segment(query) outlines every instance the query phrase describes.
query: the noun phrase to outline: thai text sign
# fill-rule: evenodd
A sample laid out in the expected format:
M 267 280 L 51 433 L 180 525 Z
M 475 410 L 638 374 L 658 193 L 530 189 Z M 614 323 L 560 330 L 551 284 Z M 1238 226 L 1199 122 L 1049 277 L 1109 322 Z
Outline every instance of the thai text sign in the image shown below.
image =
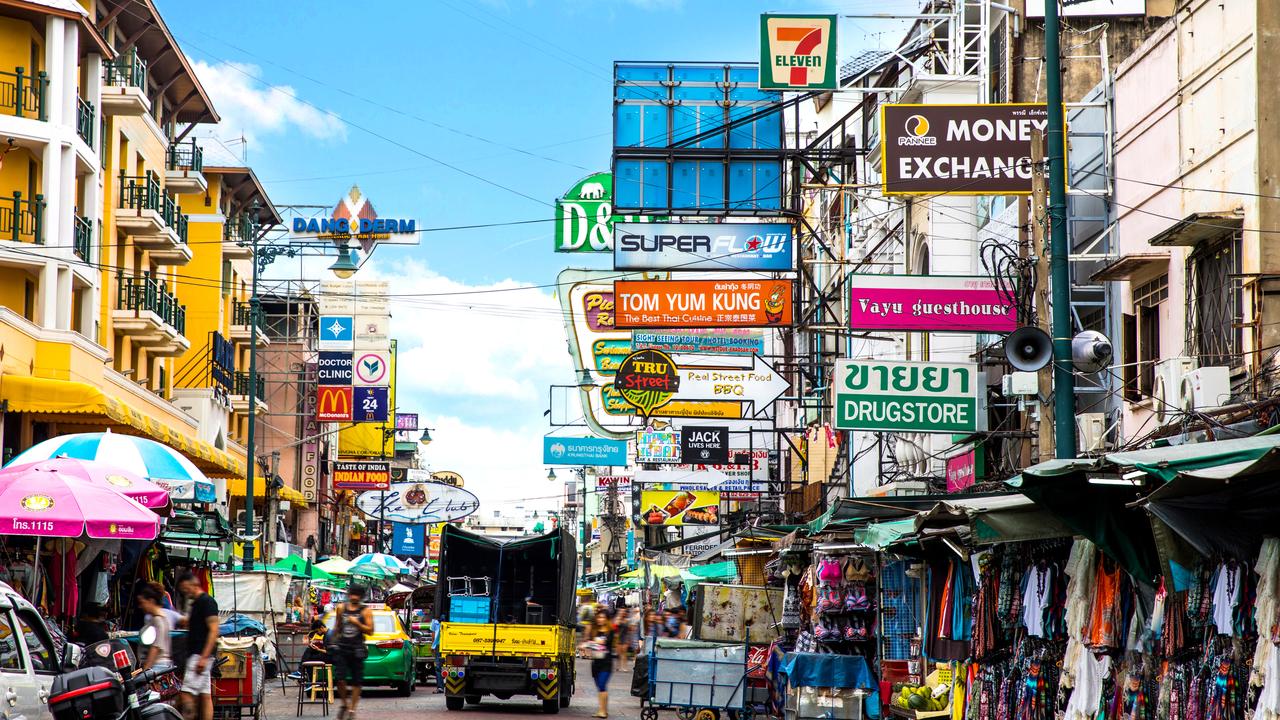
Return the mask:
M 338 461 L 333 464 L 332 483 L 334 488 L 339 489 L 362 490 L 387 490 L 390 486 L 390 474 L 389 463 L 385 461 Z
M 751 327 L 786 326 L 792 323 L 792 282 L 784 279 L 757 280 L 749 279 L 726 280 L 640 281 L 615 281 L 614 286 L 616 328 L 658 328 Z
M 477 512 L 480 500 L 473 494 L 461 488 L 437 482 L 405 482 L 392 484 L 385 492 L 365 492 L 358 496 L 356 502 L 358 508 L 370 518 L 410 524 L 430 524 L 459 520 Z
M 544 464 L 553 465 L 622 466 L 627 466 L 627 441 L 588 437 L 545 436 L 544 441 Z
M 670 353 L 685 353 L 711 355 L 737 355 L 746 356 L 765 354 L 763 333 L 760 329 L 742 328 L 721 329 L 697 329 L 662 331 L 633 331 L 630 347 L 634 349 L 655 349 Z
M 947 193 L 976 195 L 993 194 L 1030 194 L 1032 188 L 1031 143 L 1033 131 L 1045 132 L 1047 127 L 1047 108 L 1040 104 L 979 104 L 967 105 L 923 104 L 887 104 L 882 106 L 881 133 L 883 190 L 886 195 Z
M 837 15 L 780 15 L 766 14 L 761 16 L 760 88 L 788 90 L 837 89 L 836 39 Z
M 975 450 L 970 450 L 959 455 L 948 458 L 945 465 L 946 488 L 948 493 L 960 492 L 975 484 L 976 474 Z
M 673 431 L 658 431 L 646 430 L 637 432 L 636 463 L 681 463 L 681 434 Z
M 844 360 L 836 363 L 835 428 L 843 430 L 863 430 L 897 432 L 956 433 L 984 431 L 987 426 L 985 403 L 985 382 L 977 364 L 962 364 L 898 361 Z
M 1009 298 L 1000 292 L 990 278 L 962 276 L 921 276 L 854 274 L 848 277 L 851 288 L 850 327 L 855 330 L 885 331 L 978 332 L 1003 333 L 1011 332 L 1018 327 L 1016 308 Z
M 719 525 L 720 493 L 712 491 L 680 491 L 646 490 L 641 492 L 641 522 L 647 525 Z
M 791 225 L 778 223 L 620 223 L 614 227 L 614 268 L 635 270 L 768 271 L 787 271 L 793 269 L 793 234 Z

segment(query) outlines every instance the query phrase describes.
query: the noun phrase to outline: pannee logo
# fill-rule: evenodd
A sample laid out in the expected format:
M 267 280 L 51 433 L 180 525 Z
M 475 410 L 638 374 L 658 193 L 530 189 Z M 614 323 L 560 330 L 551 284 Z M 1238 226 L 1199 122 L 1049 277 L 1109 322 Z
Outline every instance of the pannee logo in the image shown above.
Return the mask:
M 905 135 L 898 137 L 898 146 L 933 146 L 937 145 L 937 139 L 929 134 L 930 124 L 925 116 L 918 114 L 913 114 L 907 118 L 904 124 Z
M 341 421 L 348 421 L 352 420 L 353 388 L 348 386 L 318 386 L 316 416 L 317 420 L 324 422 Z

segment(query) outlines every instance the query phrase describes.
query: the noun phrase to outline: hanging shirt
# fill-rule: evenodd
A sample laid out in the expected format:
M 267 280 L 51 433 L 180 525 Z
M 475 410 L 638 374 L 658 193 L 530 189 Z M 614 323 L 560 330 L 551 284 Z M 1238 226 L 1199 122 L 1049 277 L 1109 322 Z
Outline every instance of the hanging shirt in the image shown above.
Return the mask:
M 1047 607 L 1050 601 L 1051 581 L 1051 571 L 1047 566 L 1043 568 L 1033 565 L 1027 570 L 1023 599 L 1023 608 L 1022 621 L 1027 630 L 1028 636 L 1041 637 L 1045 636 L 1044 627 L 1044 620 Z
M 1218 571 L 1213 595 L 1212 620 L 1219 634 L 1228 635 L 1233 635 L 1233 620 L 1234 610 L 1239 601 L 1240 593 L 1241 570 L 1239 566 L 1233 568 L 1226 564 L 1222 564 Z

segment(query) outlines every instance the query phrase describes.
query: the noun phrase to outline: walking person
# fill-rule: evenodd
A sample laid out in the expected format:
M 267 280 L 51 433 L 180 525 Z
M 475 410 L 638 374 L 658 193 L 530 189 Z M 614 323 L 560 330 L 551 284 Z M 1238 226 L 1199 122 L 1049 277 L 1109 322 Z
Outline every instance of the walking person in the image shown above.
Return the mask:
M 430 624 L 432 636 L 432 643 L 431 648 L 434 659 L 435 689 L 435 694 L 444 694 L 442 659 L 440 648 L 441 623 L 438 617 L 433 617 Z
M 137 596 L 138 606 L 147 616 L 144 627 L 153 627 L 157 633 L 155 639 L 149 646 L 140 666 L 136 672 L 140 672 L 161 665 L 171 665 L 171 632 L 172 628 L 170 618 L 163 605 L 164 597 L 163 591 L 151 582 L 139 588 Z
M 365 663 L 368 652 L 364 637 L 373 631 L 373 610 L 364 604 L 365 587 L 353 583 L 348 589 L 346 602 L 335 608 L 333 648 L 330 653 L 336 676 L 340 701 L 338 720 L 354 720 L 360 697 Z
M 588 640 L 582 645 L 591 659 L 591 670 L 598 692 L 598 710 L 593 716 L 594 718 L 608 718 L 608 684 L 613 671 L 617 645 L 617 632 L 607 614 L 601 609 L 597 613 L 587 634 Z
M 218 604 L 203 588 L 192 573 L 188 571 L 180 574 L 177 581 L 178 590 L 190 601 L 187 619 L 188 629 L 188 650 L 190 654 L 187 660 L 181 691 L 183 698 L 183 713 L 186 720 L 213 720 L 212 673 L 213 658 L 219 634 Z

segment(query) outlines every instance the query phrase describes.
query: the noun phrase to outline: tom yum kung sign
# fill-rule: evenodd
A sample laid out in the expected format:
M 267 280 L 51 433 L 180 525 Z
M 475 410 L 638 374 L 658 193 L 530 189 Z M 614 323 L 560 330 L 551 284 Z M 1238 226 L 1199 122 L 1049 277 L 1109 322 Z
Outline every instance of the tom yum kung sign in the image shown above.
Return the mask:
M 739 279 L 735 280 L 614 281 L 616 328 L 692 328 L 789 326 L 792 322 L 792 281 L 783 279 Z
M 837 362 L 835 380 L 836 428 L 842 430 L 861 430 L 895 432 L 964 433 L 984 431 L 987 427 L 985 375 L 981 373 L 977 364 L 963 364 L 899 361 L 845 360 Z
M 881 121 L 883 193 L 887 195 L 931 194 L 936 193 L 977 195 L 996 194 L 1030 194 L 1032 189 L 1031 142 L 1034 131 L 1045 133 L 1047 126 L 1047 108 L 1038 104 L 922 105 L 913 104 L 887 104 L 882 107 Z
M 851 288 L 850 327 L 855 330 L 884 331 L 975 332 L 1006 333 L 1018 327 L 1015 305 L 998 290 L 991 278 L 963 276 L 918 276 L 853 274 L 848 277 Z

